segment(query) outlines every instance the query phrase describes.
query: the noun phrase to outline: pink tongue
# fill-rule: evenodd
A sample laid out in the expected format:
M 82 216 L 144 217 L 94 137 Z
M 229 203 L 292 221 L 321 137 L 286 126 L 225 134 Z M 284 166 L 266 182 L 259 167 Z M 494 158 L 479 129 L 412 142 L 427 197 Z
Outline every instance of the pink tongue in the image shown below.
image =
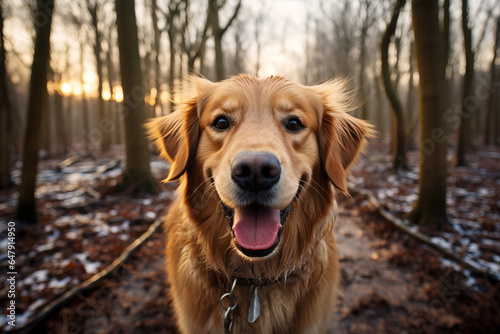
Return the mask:
M 279 209 L 273 209 L 256 205 L 253 205 L 241 208 L 236 208 L 234 211 L 234 222 L 233 229 L 238 245 L 246 249 L 253 250 L 261 250 L 271 248 L 275 243 L 280 227 L 281 229 L 280 217 L 280 213 Z

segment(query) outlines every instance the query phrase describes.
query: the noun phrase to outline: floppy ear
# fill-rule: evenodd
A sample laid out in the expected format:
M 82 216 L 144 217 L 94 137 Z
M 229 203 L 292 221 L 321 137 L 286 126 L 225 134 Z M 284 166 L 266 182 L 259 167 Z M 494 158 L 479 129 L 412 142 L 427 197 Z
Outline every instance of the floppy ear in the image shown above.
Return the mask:
M 168 176 L 164 181 L 167 182 L 178 179 L 187 169 L 194 160 L 196 152 L 199 134 L 197 104 L 197 98 L 194 98 L 188 102 L 183 104 L 173 112 L 167 116 L 156 118 L 149 121 L 146 125 L 148 132 L 149 138 L 154 140 L 155 146 L 159 149 L 162 156 L 170 161 L 171 165 Z
M 352 104 L 348 101 L 352 97 L 344 91 L 344 83 L 340 82 L 331 82 L 320 86 L 323 99 L 321 126 L 319 136 L 319 140 L 320 152 L 324 168 L 330 180 L 337 190 L 347 194 L 346 170 L 355 160 L 366 142 L 366 138 L 373 135 L 372 127 L 368 122 L 354 117 L 347 112 Z

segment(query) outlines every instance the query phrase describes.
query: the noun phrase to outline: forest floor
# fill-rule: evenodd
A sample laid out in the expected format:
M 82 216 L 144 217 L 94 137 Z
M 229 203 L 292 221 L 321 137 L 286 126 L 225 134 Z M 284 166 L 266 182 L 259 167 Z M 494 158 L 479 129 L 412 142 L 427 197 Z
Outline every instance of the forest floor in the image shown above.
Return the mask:
M 337 309 L 330 329 L 330 333 L 496 333 L 500 327 L 500 287 L 445 258 L 438 252 L 401 232 L 379 215 L 363 196 L 355 195 L 351 198 L 339 198 L 340 213 L 335 228 L 341 268 L 341 286 Z M 116 183 L 124 165 L 109 156 L 60 167 L 60 160 L 46 160 L 41 163 L 37 193 L 40 222 L 36 227 L 19 228 L 16 240 L 16 301 L 17 327 L 31 320 L 39 309 L 65 291 L 85 280 L 111 263 L 158 218 L 166 214 L 169 205 L 176 195 L 174 185 L 161 183 L 159 193 L 154 196 L 131 197 L 127 194 L 111 194 L 107 191 Z M 163 238 L 160 228 L 108 278 L 92 291 L 81 293 L 36 327 L 36 333 L 176 333 L 175 324 L 166 295 L 168 288 L 163 260 Z M 470 167 L 450 170 L 448 199 L 450 226 L 443 231 L 421 230 L 434 241 L 496 273 L 500 272 L 500 151 L 483 147 L 470 154 Z M 390 157 L 386 154 L 374 154 L 363 158 L 354 166 L 351 181 L 358 186 L 371 189 L 384 208 L 403 220 L 416 200 L 418 173 L 415 169 L 395 174 L 390 167 Z M 7 273 L 6 231 L 8 222 L 13 218 L 17 195 L 14 189 L 0 193 L 0 272 Z M 10 332 L 13 328 L 7 324 L 8 286 L 4 285 L 0 292 L 0 332 Z M 164 162 L 152 161 L 152 170 L 158 179 L 165 178 L 168 166 Z M 409 165 L 416 166 L 417 152 L 409 152 Z M 14 178 L 18 179 L 20 171 L 14 170 Z

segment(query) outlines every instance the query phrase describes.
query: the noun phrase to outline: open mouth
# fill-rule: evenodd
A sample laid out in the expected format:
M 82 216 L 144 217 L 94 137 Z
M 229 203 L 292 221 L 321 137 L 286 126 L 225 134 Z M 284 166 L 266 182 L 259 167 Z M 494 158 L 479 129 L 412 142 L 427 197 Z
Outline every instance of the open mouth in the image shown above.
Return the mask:
M 237 248 L 245 255 L 249 257 L 264 257 L 273 253 L 276 248 L 279 244 L 281 234 L 292 206 L 293 202 L 283 210 L 270 208 L 256 203 L 243 207 L 231 209 L 223 203 L 225 215 L 228 220 L 235 239 Z
M 258 203 L 253 203 L 249 205 L 232 209 L 227 206 L 223 201 L 221 201 L 224 211 L 225 216 L 228 221 L 235 240 L 236 246 L 240 252 L 249 257 L 264 257 L 273 253 L 279 244 L 281 235 L 294 202 L 299 196 L 302 186 L 301 180 L 298 190 L 291 203 L 283 210 L 268 207 Z

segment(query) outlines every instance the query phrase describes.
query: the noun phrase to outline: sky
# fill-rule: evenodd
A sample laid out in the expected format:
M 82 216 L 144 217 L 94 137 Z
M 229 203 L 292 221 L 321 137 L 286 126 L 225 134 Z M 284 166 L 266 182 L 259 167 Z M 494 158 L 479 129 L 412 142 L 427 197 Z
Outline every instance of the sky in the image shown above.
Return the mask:
M 296 0 L 276 0 L 272 1 L 256 0 L 244 0 L 238 19 L 243 27 L 242 36 L 246 70 L 254 75 L 257 56 L 257 46 L 255 42 L 256 17 L 263 16 L 259 25 L 261 43 L 259 76 L 263 77 L 275 74 L 284 75 L 296 80 L 302 81 L 302 73 L 305 66 L 306 28 L 308 15 L 317 16 L 322 14 L 318 1 Z M 26 82 L 29 75 L 29 68 L 32 56 L 32 31 L 29 14 L 22 0 L 9 0 L 4 1 L 12 10 L 5 20 L 5 35 L 7 36 L 8 68 L 14 82 Z M 53 66 L 64 72 L 65 62 L 69 61 L 69 73 L 64 74 L 62 80 L 71 84 L 72 91 L 77 94 L 81 92 L 80 77 L 78 29 L 64 21 L 59 14 L 54 16 L 52 38 Z M 87 45 L 84 66 L 85 89 L 91 94 L 96 91 L 97 77 L 95 73 L 94 57 L 91 48 Z M 149 14 L 144 7 L 144 0 L 136 0 L 137 19 L 140 26 L 149 23 Z M 234 30 L 237 24 L 233 24 L 225 37 L 226 51 L 234 51 Z M 165 77 L 168 61 L 168 43 L 163 35 L 163 65 Z M 228 0 L 228 9 L 221 13 L 221 21 L 226 22 L 237 0 Z M 470 1 L 472 15 L 476 13 L 483 3 L 490 0 Z M 475 27 L 476 35 L 481 29 L 485 18 L 480 16 L 472 23 Z M 340 0 L 324 0 L 325 8 L 333 8 Z M 455 7 L 455 17 L 459 17 L 459 7 Z M 113 11 L 111 2 L 105 10 Z M 500 6 L 497 7 L 495 14 L 500 14 Z M 56 6 L 63 0 L 56 0 Z M 198 23 L 203 23 L 204 17 Z M 152 31 L 143 31 L 147 34 Z M 196 5 L 196 0 L 191 1 Z M 67 53 L 67 56 L 60 56 Z

